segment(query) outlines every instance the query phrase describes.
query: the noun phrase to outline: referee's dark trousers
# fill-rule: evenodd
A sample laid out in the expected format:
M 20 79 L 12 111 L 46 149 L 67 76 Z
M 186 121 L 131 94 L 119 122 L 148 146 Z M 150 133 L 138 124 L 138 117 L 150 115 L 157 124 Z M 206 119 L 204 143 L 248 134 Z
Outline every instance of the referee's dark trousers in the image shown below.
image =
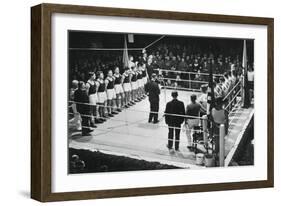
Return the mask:
M 174 135 L 175 133 L 175 149 L 177 150 L 179 149 L 180 137 L 181 126 L 180 124 L 178 125 L 168 125 L 169 130 L 168 133 L 168 147 L 171 148 L 173 147 Z
M 150 109 L 149 120 L 147 121 L 151 122 L 152 122 L 152 121 L 156 123 L 158 120 L 159 104 L 159 100 L 157 101 L 153 100 L 155 101 L 150 101 Z
M 159 104 L 159 100 L 160 90 L 158 83 L 154 80 L 156 79 L 153 79 L 145 85 L 145 90 L 148 94 L 149 98 L 150 106 L 149 122 L 157 123 L 158 121 Z

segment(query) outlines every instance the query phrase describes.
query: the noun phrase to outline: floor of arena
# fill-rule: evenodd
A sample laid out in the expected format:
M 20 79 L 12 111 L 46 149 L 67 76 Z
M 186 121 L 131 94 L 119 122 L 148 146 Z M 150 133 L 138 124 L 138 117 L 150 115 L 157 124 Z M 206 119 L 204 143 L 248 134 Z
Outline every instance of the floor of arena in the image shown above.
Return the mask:
M 195 154 L 187 149 L 187 140 L 185 131 L 181 131 L 179 152 L 168 150 L 166 146 L 168 137 L 168 128 L 162 115 L 165 109 L 166 103 L 171 100 L 171 90 L 163 89 L 160 96 L 160 105 L 159 118 L 160 122 L 157 124 L 148 123 L 149 107 L 149 103 L 147 98 L 116 115 L 102 124 L 98 124 L 96 129 L 88 136 L 81 137 L 81 133 L 76 131 L 69 131 L 69 147 L 77 149 L 84 149 L 94 151 L 99 151 L 110 154 L 126 156 L 128 157 L 150 161 L 156 161 L 164 164 L 168 164 L 184 168 L 200 168 L 195 163 Z M 230 115 L 230 131 L 226 138 L 225 147 L 226 153 L 226 161 L 238 145 L 241 137 L 241 133 L 250 117 L 253 112 L 253 108 L 247 109 L 242 109 L 238 104 Z M 184 102 L 186 106 L 190 101 L 190 95 L 195 92 L 183 91 L 178 91 L 179 94 L 178 99 Z M 202 146 L 200 149 L 204 150 Z

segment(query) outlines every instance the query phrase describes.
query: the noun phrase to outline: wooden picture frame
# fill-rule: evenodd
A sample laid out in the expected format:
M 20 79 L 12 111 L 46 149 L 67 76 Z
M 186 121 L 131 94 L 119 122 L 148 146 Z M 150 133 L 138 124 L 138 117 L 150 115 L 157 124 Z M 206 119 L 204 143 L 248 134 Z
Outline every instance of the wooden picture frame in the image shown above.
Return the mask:
M 133 196 L 197 192 L 228 190 L 258 188 L 273 187 L 274 181 L 274 77 L 273 62 L 274 57 L 273 53 L 274 39 L 274 21 L 272 18 L 250 17 L 207 14 L 176 12 L 129 9 L 68 5 L 46 4 L 41 4 L 31 8 L 31 197 L 42 202 L 102 198 Z M 52 99 L 51 87 L 51 16 L 55 13 L 61 13 L 85 15 L 115 16 L 122 17 L 152 18 L 156 19 L 210 22 L 233 23 L 267 26 L 267 51 L 268 99 L 268 113 L 267 126 L 268 124 L 267 139 L 268 144 L 267 151 L 267 180 L 209 184 L 185 185 L 178 186 L 176 185 L 157 187 L 126 189 L 103 190 L 61 193 L 53 193 L 51 190 L 51 180 L 52 176 L 51 161 L 51 123 L 52 119 L 51 112 L 51 97 Z

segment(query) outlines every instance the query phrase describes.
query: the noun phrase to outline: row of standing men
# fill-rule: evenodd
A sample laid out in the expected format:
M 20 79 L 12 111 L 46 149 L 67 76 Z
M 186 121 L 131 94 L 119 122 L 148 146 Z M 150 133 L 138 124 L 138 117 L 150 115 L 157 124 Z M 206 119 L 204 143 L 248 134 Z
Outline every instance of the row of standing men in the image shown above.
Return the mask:
M 96 128 L 96 124 L 102 123 L 120 112 L 125 108 L 132 106 L 146 97 L 145 86 L 148 80 L 146 69 L 142 64 L 138 64 L 136 67 L 126 68 L 123 74 L 121 74 L 118 67 L 113 70 L 115 71 L 109 70 L 106 77 L 102 71 L 98 71 L 97 73 L 91 72 L 89 74 L 89 79 L 86 83 L 82 81 L 72 80 L 72 87 L 70 90 L 71 109 L 75 116 L 80 114 L 82 121 L 82 135 L 86 135 L 92 131 L 92 128 Z

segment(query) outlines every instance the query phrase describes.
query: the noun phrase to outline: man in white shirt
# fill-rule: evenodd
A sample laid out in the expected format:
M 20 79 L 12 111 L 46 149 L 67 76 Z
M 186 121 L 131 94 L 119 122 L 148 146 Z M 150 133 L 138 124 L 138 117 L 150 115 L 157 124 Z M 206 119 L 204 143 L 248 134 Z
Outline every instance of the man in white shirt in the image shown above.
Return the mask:
M 250 101 L 251 101 L 254 95 L 254 71 L 253 67 L 249 67 L 249 69 L 247 73 L 248 80 L 249 90 L 249 95 Z
M 133 56 L 130 56 L 130 58 L 128 64 L 128 65 L 130 69 L 136 66 L 135 62 L 134 64 L 134 60 Z

